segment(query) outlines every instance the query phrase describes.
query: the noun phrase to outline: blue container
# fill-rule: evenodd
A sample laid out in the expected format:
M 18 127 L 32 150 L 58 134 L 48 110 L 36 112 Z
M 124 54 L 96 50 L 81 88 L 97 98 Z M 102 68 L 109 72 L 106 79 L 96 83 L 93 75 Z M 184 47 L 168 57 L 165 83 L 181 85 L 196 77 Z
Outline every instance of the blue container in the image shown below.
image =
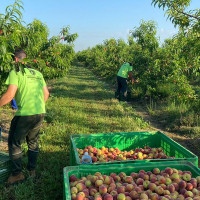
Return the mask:
M 88 155 L 88 152 L 84 152 L 86 153 L 82 156 L 82 164 L 85 164 L 92 163 L 92 159 L 90 155 Z

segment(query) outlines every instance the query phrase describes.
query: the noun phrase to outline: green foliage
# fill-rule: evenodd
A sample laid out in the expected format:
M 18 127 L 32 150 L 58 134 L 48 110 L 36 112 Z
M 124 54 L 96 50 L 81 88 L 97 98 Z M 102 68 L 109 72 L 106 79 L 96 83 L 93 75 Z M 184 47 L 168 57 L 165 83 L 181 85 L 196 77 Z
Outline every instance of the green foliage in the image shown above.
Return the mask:
M 103 44 L 98 45 L 91 49 L 86 50 L 81 52 L 78 52 L 76 57 L 79 62 L 84 62 L 84 64 L 92 69 L 99 75 L 105 78 L 114 78 L 119 68 L 123 63 L 125 61 L 129 59 L 130 61 L 130 57 L 128 54 L 128 50 L 129 50 L 127 45 L 123 40 L 119 40 L 112 39 L 108 40 L 104 40 Z
M 18 0 L 16 0 L 14 4 L 7 7 L 4 14 L 0 14 L 0 81 L 0 91 L 3 90 L 5 80 L 12 69 L 16 69 L 18 66 L 22 71 L 24 67 L 29 66 L 39 70 L 43 73 L 45 79 L 50 79 L 65 76 L 74 58 L 75 54 L 73 47 L 73 43 L 78 36 L 78 33 L 70 34 L 70 30 L 69 26 L 63 28 L 60 36 L 54 36 L 48 40 L 49 32 L 48 27 L 40 21 L 35 19 L 33 22 L 26 25 L 22 25 L 22 14 L 20 10 L 23 9 L 22 2 Z M 17 65 L 13 61 L 13 55 L 16 49 L 21 49 L 25 50 L 28 56 L 27 59 Z M 64 43 L 63 44 L 62 40 L 67 42 Z
M 131 34 L 134 39 L 136 39 L 137 44 L 141 45 L 141 46 L 143 50 L 147 49 L 151 52 L 149 53 L 153 53 L 153 52 L 159 45 L 158 41 L 156 37 L 157 30 L 156 29 L 156 25 L 154 21 L 150 21 L 144 22 L 146 21 L 142 20 L 139 28 L 134 28 L 134 30 L 130 31 Z
M 190 4 L 191 0 L 152 0 L 152 3 L 155 7 L 156 5 L 160 8 L 164 8 L 162 9 L 167 11 L 164 13 L 167 14 L 169 19 L 176 25 L 174 26 L 179 26 L 182 28 L 186 28 L 193 29 L 193 31 L 195 31 L 199 32 L 200 28 L 200 9 L 190 10 L 191 11 L 186 11 L 187 8 Z
M 134 76 L 139 82 L 129 86 L 131 93 L 134 98 L 142 98 L 153 99 L 157 101 L 188 103 L 194 104 L 198 100 L 193 87 L 192 82 L 195 80 L 199 80 L 200 67 L 199 63 L 200 53 L 200 44 L 198 38 L 198 34 L 190 31 L 186 34 L 182 31 L 181 31 L 171 39 L 166 40 L 164 44 L 160 47 L 158 45 L 158 40 L 156 37 L 156 27 L 155 23 L 151 21 L 147 22 L 141 21 L 140 26 L 132 31 L 128 39 L 128 44 L 121 40 L 110 39 L 92 48 L 77 53 L 77 60 L 86 66 L 91 68 L 94 72 L 100 76 L 114 81 L 116 79 L 116 75 L 123 62 L 129 62 L 133 63 L 133 68 Z

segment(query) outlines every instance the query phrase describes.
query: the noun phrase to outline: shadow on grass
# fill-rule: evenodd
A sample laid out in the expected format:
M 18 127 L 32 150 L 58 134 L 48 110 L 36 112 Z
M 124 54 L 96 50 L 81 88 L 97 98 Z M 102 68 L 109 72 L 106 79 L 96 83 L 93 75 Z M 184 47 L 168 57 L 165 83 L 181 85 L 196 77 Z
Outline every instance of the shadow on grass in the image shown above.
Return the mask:
M 87 86 L 83 89 L 83 85 L 73 85 L 73 88 L 75 89 L 56 89 L 55 87 L 55 93 L 53 89 L 52 94 L 55 97 L 66 97 L 73 98 L 79 100 L 105 100 L 109 99 L 114 98 L 114 93 L 111 91 L 96 91 L 94 90 L 99 88 L 95 87 L 92 88 L 94 88 L 92 92 L 86 92 Z M 92 87 L 88 88 L 91 89 L 91 88 Z

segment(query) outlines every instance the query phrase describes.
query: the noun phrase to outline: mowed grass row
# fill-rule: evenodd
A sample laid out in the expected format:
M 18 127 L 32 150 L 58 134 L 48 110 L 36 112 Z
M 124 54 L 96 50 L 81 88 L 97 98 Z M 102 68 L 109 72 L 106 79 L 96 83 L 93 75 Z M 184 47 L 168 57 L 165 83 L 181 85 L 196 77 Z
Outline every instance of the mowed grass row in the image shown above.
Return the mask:
M 131 106 L 126 103 L 119 103 L 118 100 L 114 99 L 114 91 L 103 81 L 97 79 L 88 69 L 77 66 L 73 66 L 66 77 L 59 79 L 50 81 L 48 84 L 51 89 L 51 96 L 47 103 L 47 114 L 41 130 L 40 141 L 40 152 L 38 160 L 37 173 L 38 177 L 34 182 L 30 179 L 28 179 L 23 183 L 16 186 L 8 188 L 4 187 L 0 187 L 0 200 L 12 199 L 19 200 L 56 200 L 63 199 L 63 168 L 69 165 L 70 143 L 70 134 L 77 134 L 103 133 L 116 132 L 128 132 L 133 131 L 148 130 L 149 126 L 143 119 L 135 114 Z M 27 156 L 24 156 L 23 165 L 26 166 L 27 162 Z M 23 146 L 24 152 L 28 151 L 25 143 Z M 27 172 L 24 167 L 24 172 L 27 177 Z

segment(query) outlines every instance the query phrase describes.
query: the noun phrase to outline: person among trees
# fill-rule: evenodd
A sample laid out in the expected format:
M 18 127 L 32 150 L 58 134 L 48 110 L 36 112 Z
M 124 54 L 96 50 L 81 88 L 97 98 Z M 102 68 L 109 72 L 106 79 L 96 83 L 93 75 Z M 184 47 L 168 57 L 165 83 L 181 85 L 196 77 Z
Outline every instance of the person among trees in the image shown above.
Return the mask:
M 23 181 L 25 177 L 22 171 L 22 153 L 21 144 L 25 138 L 28 146 L 28 163 L 27 168 L 30 176 L 34 178 L 36 175 L 35 171 L 39 149 L 38 145 L 39 131 L 45 115 L 45 103 L 49 96 L 49 92 L 42 74 L 36 70 L 29 67 L 25 67 L 23 72 L 19 70 L 18 71 L 12 70 L 9 74 L 6 83 L 8 86 L 7 91 L 3 95 L 0 100 L 0 107 L 9 103 L 15 97 L 18 108 L 13 119 L 12 119 L 10 128 L 9 132 L 8 141 L 9 154 L 11 161 L 11 172 L 12 172 L 7 181 L 8 185 Z M 23 59 L 27 57 L 26 52 L 22 50 L 16 50 L 14 58 L 16 63 Z
M 134 83 L 133 73 L 132 70 L 133 72 L 133 67 L 131 63 L 124 63 L 120 68 L 117 74 L 117 90 L 115 94 L 116 98 L 123 101 L 127 101 L 127 93 L 128 83 L 128 79 L 131 80 L 132 83 Z

